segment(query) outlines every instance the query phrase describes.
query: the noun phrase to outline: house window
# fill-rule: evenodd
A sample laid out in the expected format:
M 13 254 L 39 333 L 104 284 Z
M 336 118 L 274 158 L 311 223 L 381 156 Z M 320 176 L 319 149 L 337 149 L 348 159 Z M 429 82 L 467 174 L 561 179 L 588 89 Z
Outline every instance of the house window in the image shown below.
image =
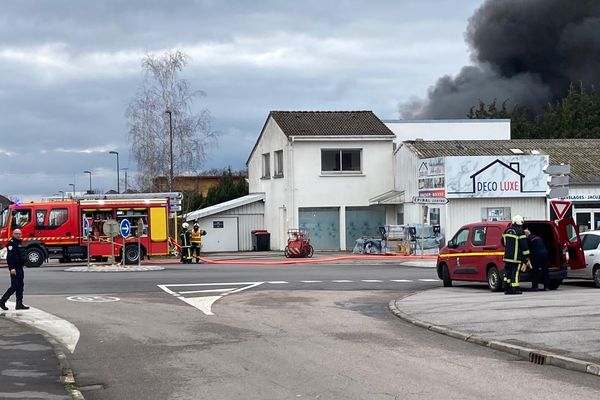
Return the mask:
M 270 176 L 270 153 L 266 153 L 262 155 L 262 178 L 269 178 Z
M 321 156 L 322 172 L 361 172 L 361 157 L 362 149 L 321 149 Z
M 283 150 L 279 150 L 274 152 L 274 177 L 282 177 L 284 176 L 283 169 Z

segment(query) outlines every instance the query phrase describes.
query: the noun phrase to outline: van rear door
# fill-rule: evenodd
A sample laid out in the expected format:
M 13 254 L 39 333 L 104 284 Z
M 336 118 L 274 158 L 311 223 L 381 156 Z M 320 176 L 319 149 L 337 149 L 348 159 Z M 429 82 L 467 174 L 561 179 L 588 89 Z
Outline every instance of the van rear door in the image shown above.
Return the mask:
M 565 218 L 558 221 L 558 229 L 561 241 L 563 245 L 566 245 L 569 258 L 567 263 L 572 270 L 586 268 L 585 258 L 578 229 L 573 219 L 570 216 L 569 218 Z

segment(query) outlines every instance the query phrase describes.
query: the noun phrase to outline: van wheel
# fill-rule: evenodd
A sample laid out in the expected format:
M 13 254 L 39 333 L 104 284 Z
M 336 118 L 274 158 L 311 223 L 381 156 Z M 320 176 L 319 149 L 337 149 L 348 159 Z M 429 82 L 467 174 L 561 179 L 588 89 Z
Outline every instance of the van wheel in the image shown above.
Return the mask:
M 442 268 L 442 274 L 443 286 L 446 287 L 450 287 L 452 286 L 452 282 L 447 265 L 443 263 Z
M 553 279 L 555 280 L 550 280 L 549 290 L 554 290 L 558 289 L 562 282 L 562 279 Z
M 502 281 L 500 277 L 500 274 L 498 270 L 494 265 L 493 267 L 489 268 L 487 275 L 487 280 L 489 289 L 493 292 L 498 292 L 502 290 Z
M 39 267 L 43 264 L 44 260 L 44 253 L 40 248 L 36 246 L 37 247 L 30 247 L 26 249 L 26 254 L 25 258 L 27 267 Z
M 600 288 L 600 265 L 595 265 L 593 271 L 593 275 L 594 283 L 596 288 Z

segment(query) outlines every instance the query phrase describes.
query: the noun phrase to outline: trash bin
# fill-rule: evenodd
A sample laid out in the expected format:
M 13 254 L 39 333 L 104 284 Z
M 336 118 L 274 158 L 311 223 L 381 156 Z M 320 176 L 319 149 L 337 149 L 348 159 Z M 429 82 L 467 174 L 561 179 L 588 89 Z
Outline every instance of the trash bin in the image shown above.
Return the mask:
M 265 230 L 254 230 L 251 232 L 252 236 L 252 247 L 253 251 L 270 251 L 270 233 Z

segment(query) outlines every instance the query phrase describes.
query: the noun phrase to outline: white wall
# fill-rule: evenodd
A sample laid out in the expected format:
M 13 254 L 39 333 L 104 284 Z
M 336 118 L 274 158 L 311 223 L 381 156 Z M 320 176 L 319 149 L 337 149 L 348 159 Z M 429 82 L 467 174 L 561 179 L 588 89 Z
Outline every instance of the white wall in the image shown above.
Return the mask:
M 461 119 L 457 120 L 387 120 L 383 121 L 387 127 L 395 133 L 397 143 L 419 139 L 427 141 L 452 140 L 510 140 L 510 120 L 506 119 L 487 120 L 481 119 L 477 120 L 473 119 Z

